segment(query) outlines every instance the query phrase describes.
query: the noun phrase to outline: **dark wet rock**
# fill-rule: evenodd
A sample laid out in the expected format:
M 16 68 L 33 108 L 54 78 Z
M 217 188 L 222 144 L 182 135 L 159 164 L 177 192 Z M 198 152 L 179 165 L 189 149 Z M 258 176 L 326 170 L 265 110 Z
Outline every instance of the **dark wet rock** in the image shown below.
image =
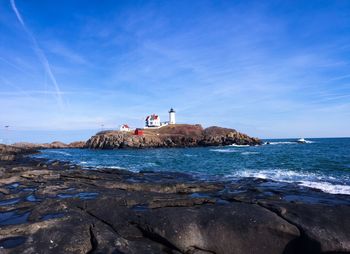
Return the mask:
M 195 250 L 201 250 L 210 253 L 283 253 L 289 243 L 299 237 L 299 230 L 293 225 L 284 220 L 275 214 L 258 206 L 239 203 L 235 203 L 221 207 L 217 206 L 205 205 L 199 207 L 179 208 L 166 208 L 153 210 L 142 214 L 139 225 L 143 232 L 151 238 L 155 238 L 161 241 L 166 241 L 176 249 L 183 253 L 190 253 Z
M 23 245 L 16 249 L 17 253 L 88 253 L 93 247 L 90 241 L 90 223 L 89 218 L 80 217 L 81 221 L 76 218 L 72 218 L 53 220 L 31 224 L 37 226 L 37 230 L 31 236 L 31 241 Z
M 169 200 L 169 198 L 157 199 L 153 199 L 153 200 L 149 202 L 149 208 L 154 208 L 173 207 L 189 207 L 197 205 L 210 204 L 214 204 L 216 203 L 216 199 L 212 198 L 191 198 L 185 197 L 183 198 L 178 198 Z
M 317 204 L 312 205 L 312 206 L 300 203 L 271 203 L 262 205 L 279 214 L 283 218 L 299 228 L 301 232 L 301 237 L 298 243 L 299 253 L 341 253 L 350 252 L 350 222 L 349 211 L 350 207 L 342 205 L 333 206 Z
M 138 183 L 116 182 L 109 182 L 103 187 L 114 189 L 120 189 L 130 191 L 142 191 L 158 193 L 178 193 L 182 194 L 189 193 L 202 192 L 216 190 L 220 189 L 221 185 L 207 184 L 201 184 L 179 183 L 169 183 L 171 184 L 165 183 L 156 185 L 151 183 Z
M 130 132 L 110 131 L 98 133 L 87 141 L 85 145 L 86 148 L 101 149 L 139 148 L 175 147 L 186 147 L 209 146 L 230 145 L 234 144 L 243 145 L 258 145 L 262 143 L 260 139 L 250 137 L 233 129 L 223 128 L 214 126 L 204 129 L 199 125 L 190 125 L 180 124 L 166 126 L 159 129 L 145 129 L 142 136 L 135 135 Z
M 350 200 L 348 196 L 333 195 L 319 192 L 309 189 L 296 189 L 294 185 L 277 183 L 266 180 L 246 179 L 235 182 L 203 182 L 185 174 L 152 172 L 133 173 L 123 170 L 100 169 L 90 170 L 82 170 L 62 162 L 50 162 L 22 158 L 14 161 L 0 161 L 0 247 L 5 245 L 10 248 L 0 249 L 0 253 L 188 253 L 281 253 L 285 254 L 328 253 L 349 253 L 349 228 Z

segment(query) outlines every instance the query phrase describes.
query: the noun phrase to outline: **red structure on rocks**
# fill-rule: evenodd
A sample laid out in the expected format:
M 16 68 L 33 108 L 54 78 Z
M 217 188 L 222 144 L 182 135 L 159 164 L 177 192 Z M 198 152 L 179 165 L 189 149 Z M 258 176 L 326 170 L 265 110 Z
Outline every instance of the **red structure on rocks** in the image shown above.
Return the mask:
M 134 133 L 134 134 L 139 136 L 144 135 L 144 131 L 141 129 L 136 129 Z

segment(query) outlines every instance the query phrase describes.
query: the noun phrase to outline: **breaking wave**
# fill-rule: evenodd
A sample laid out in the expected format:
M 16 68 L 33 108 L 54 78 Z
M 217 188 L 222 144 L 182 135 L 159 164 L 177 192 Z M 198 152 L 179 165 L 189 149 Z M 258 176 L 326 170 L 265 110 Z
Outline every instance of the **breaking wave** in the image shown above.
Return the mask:
M 260 171 L 248 170 L 237 172 L 228 176 L 229 177 L 239 177 L 243 178 L 248 177 L 256 178 L 265 179 L 281 182 L 294 183 L 300 186 L 312 188 L 320 190 L 327 193 L 334 194 L 343 194 L 350 195 L 350 186 L 337 183 L 331 183 L 334 181 L 334 177 L 308 172 L 298 172 L 290 170 L 285 170 L 280 169 L 276 170 L 262 170 Z
M 298 140 L 295 140 L 291 141 L 269 141 L 264 143 L 264 145 L 293 145 L 300 144 L 296 141 Z M 308 144 L 315 143 L 315 141 L 305 140 L 304 139 L 304 144 Z
M 318 182 L 306 181 L 302 181 L 298 184 L 301 186 L 303 186 L 321 190 L 321 191 L 326 192 L 332 194 L 343 194 L 350 195 L 350 186 L 337 184 L 334 184 L 326 182 Z
M 244 155 L 248 155 L 261 154 L 258 152 L 243 152 L 240 154 Z
M 236 150 L 232 149 L 211 149 L 209 150 L 213 152 L 228 153 L 233 153 L 238 152 Z
M 264 144 L 274 145 L 278 145 L 289 144 L 287 145 L 294 144 L 298 144 L 296 142 L 288 141 L 278 141 L 274 142 L 268 142 Z
M 243 145 L 233 144 L 228 146 L 237 147 L 249 147 L 249 145 Z

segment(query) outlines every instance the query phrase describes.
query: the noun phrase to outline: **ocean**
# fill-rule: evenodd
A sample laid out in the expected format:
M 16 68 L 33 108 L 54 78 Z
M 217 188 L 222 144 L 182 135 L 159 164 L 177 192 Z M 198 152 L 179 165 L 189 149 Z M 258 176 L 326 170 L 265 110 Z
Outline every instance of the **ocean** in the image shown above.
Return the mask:
M 235 146 L 188 148 L 164 148 L 135 150 L 131 149 L 121 150 L 60 149 L 42 150 L 40 154 L 33 155 L 34 157 L 55 160 L 67 161 L 78 164 L 87 169 L 96 168 L 106 168 L 125 169 L 135 172 L 146 171 L 158 171 L 180 172 L 189 174 L 196 178 L 211 181 L 233 181 L 249 177 L 266 179 L 281 182 L 293 183 L 301 187 L 309 187 L 333 194 L 345 194 L 350 195 L 350 138 L 322 138 L 318 139 L 306 139 L 310 142 L 303 144 L 295 143 L 295 139 L 265 140 L 268 144 L 257 146 Z

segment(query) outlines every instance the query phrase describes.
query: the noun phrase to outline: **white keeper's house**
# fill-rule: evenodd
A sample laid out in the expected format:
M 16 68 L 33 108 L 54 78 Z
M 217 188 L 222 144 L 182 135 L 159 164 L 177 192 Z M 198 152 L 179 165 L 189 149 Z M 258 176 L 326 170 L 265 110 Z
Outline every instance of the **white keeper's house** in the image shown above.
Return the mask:
M 122 124 L 119 129 L 121 131 L 129 132 L 131 130 L 129 126 L 126 124 Z
M 158 115 L 154 114 L 147 116 L 145 120 L 145 127 L 160 127 L 161 125 L 160 121 L 160 117 Z

